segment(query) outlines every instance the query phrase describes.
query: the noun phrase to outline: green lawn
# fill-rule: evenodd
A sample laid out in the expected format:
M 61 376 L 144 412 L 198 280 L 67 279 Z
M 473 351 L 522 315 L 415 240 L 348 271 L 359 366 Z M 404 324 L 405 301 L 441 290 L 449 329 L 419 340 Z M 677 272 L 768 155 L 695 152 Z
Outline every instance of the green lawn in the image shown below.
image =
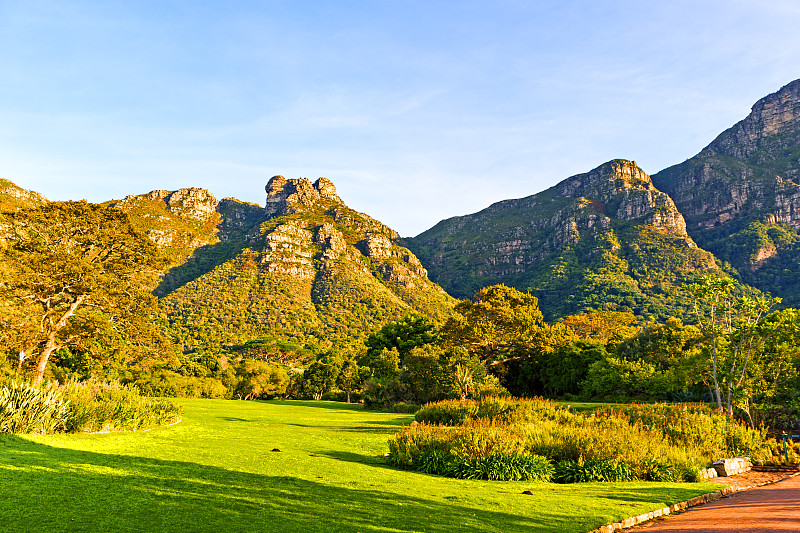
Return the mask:
M 0 435 L 0 531 L 32 531 L 277 532 L 312 531 L 326 532 L 515 532 L 586 532 L 602 524 L 678 502 L 718 487 L 714 485 L 633 483 L 563 485 L 526 482 L 493 482 L 457 480 L 397 470 L 385 466 L 380 458 L 387 450 L 386 442 L 401 423 L 411 422 L 413 416 L 362 411 L 359 406 L 325 402 L 254 402 L 211 400 L 181 400 L 185 409 L 182 423 L 148 432 L 87 435 Z

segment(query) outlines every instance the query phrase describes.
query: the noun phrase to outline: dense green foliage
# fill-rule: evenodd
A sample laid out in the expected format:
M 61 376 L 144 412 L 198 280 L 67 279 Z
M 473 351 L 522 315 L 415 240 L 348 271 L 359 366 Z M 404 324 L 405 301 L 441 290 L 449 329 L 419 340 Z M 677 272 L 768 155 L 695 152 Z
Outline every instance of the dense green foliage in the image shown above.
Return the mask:
M 404 427 L 390 443 L 390 461 L 398 466 L 463 478 L 468 472 L 491 472 L 492 477 L 504 474 L 512 476 L 529 475 L 538 479 L 565 482 L 590 481 L 623 481 L 635 479 L 662 481 L 696 480 L 699 469 L 708 466 L 718 457 L 746 455 L 756 458 L 769 455 L 764 431 L 752 429 L 722 414 L 712 413 L 708 407 L 676 405 L 644 405 L 605 409 L 595 414 L 578 414 L 553 402 L 540 399 L 487 398 L 481 401 L 446 401 L 424 406 L 416 415 L 417 425 Z M 551 463 L 549 470 L 544 466 L 543 457 Z M 519 465 L 538 465 L 523 468 Z
M 43 387 L 13 382 L 0 387 L 0 433 L 51 433 L 64 428 L 68 404 L 61 396 L 60 392 L 55 387 Z
M 112 383 L 86 382 L 68 382 L 64 385 L 50 384 L 42 386 L 16 382 L 12 382 L 0 387 L 0 433 L 18 433 L 88 432 L 128 430 L 140 430 L 170 423 L 179 419 L 181 409 L 170 400 L 141 397 L 136 390 Z
M 160 332 L 153 324 L 156 313 L 155 299 L 145 288 L 162 262 L 153 245 L 144 235 L 135 230 L 125 214 L 117 209 L 80 202 L 47 203 L 37 209 L 26 209 L 4 214 L 0 220 L 5 229 L 0 246 L 0 344 L 5 352 L 13 349 L 18 355 L 18 371 L 28 361 L 33 362 L 33 381 L 41 382 L 52 354 L 60 348 L 70 346 L 99 357 L 111 357 L 134 364 L 144 357 L 152 357 L 163 344 Z

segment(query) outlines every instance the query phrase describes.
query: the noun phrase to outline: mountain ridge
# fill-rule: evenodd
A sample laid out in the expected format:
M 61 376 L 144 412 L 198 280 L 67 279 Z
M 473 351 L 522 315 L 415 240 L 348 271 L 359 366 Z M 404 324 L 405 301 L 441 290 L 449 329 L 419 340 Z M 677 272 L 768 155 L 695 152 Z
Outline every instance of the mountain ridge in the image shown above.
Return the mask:
M 683 218 L 670 197 L 656 188 L 649 176 L 631 161 L 616 158 L 588 172 L 569 177 L 541 193 L 518 199 L 498 202 L 477 213 L 448 219 L 408 241 L 412 250 L 426 262 L 432 278 L 457 297 L 466 298 L 483 286 L 501 282 L 536 295 L 545 314 L 552 318 L 613 304 L 618 310 L 632 311 L 647 316 L 661 315 L 676 307 L 665 300 L 663 288 L 653 289 L 659 282 L 646 279 L 654 268 L 662 281 L 669 280 L 667 293 L 675 297 L 675 282 L 688 280 L 696 271 L 717 270 L 713 256 L 698 247 L 687 233 Z M 653 247 L 665 246 L 682 269 L 679 273 L 660 263 Z M 601 302 L 590 293 L 604 294 L 608 291 L 613 293 L 609 301 Z M 576 288 L 576 294 L 569 294 L 570 283 Z

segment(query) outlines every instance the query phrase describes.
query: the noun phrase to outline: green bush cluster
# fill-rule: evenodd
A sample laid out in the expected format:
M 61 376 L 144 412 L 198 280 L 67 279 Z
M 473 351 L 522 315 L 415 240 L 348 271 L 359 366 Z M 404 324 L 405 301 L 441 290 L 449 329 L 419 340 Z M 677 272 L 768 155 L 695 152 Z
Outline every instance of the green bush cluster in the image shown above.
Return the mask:
M 402 428 L 390 442 L 389 462 L 396 466 L 463 478 L 464 464 L 479 465 L 496 478 L 481 474 L 481 479 L 545 479 L 559 482 L 648 480 L 653 481 L 696 481 L 700 469 L 719 458 L 745 454 L 757 458 L 765 454 L 768 448 L 763 431 L 751 429 L 729 418 L 699 406 L 673 405 L 636 405 L 603 409 L 596 413 L 576 413 L 549 400 L 494 397 L 478 401 L 445 401 L 424 405 L 417 414 L 415 423 Z M 547 477 L 538 469 L 536 475 L 519 466 L 527 463 L 520 457 L 543 457 L 553 466 Z
M 11 433 L 88 432 L 143 429 L 171 423 L 179 419 L 180 407 L 166 399 L 142 397 L 136 390 L 117 383 L 87 382 L 70 381 L 62 385 L 53 383 L 41 386 L 14 382 L 0 387 L 0 433 Z
M 634 403 L 602 408 L 597 412 L 597 417 L 614 417 L 623 419 L 632 425 L 654 429 L 661 433 L 673 445 L 696 449 L 704 455 L 708 456 L 725 452 L 733 456 L 755 456 L 763 453 L 767 432 L 765 428 L 752 429 L 738 420 L 716 411 L 704 404 L 646 404 Z
M 64 400 L 58 388 L 53 386 L 46 386 L 40 387 L 22 383 L 12 382 L 0 388 L 0 433 L 50 433 L 64 429 L 68 411 L 68 401 Z

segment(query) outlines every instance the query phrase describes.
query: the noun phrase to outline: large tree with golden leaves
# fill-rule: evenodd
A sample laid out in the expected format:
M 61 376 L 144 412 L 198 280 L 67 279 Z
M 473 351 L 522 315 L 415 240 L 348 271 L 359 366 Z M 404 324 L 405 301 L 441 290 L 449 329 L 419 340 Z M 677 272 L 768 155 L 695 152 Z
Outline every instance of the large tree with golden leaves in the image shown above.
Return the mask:
M 148 289 L 161 265 L 156 248 L 147 237 L 132 228 L 126 214 L 114 208 L 82 202 L 53 202 L 38 208 L 3 214 L 0 218 L 0 269 L 3 275 L 0 284 L 0 305 L 15 312 L 4 313 L 3 326 L 0 343 L 19 352 L 20 363 L 27 358 L 35 358 L 34 383 L 41 382 L 51 355 L 63 345 L 86 345 L 88 339 L 100 335 L 115 336 L 126 343 L 142 345 L 151 342 L 157 333 L 153 327 L 153 318 L 157 312 L 156 301 Z

